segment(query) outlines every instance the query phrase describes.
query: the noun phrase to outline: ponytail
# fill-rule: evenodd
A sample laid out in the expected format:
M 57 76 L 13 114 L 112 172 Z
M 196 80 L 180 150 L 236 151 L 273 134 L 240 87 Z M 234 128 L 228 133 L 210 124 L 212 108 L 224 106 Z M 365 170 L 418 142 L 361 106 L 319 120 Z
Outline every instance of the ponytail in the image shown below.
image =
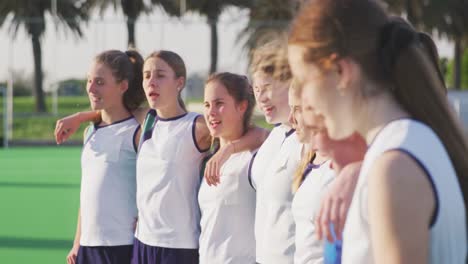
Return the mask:
M 312 163 L 316 156 L 315 152 L 309 149 L 303 156 L 301 161 L 294 175 L 294 177 L 292 185 L 292 189 L 293 193 L 295 193 L 303 182 L 305 176 L 304 173 L 307 167 L 310 163 Z
M 185 103 L 182 98 L 181 96 L 181 92 L 179 92 L 177 99 L 180 106 L 186 113 L 187 111 L 187 109 Z
M 128 81 L 128 88 L 124 95 L 124 104 L 126 108 L 130 111 L 132 111 L 136 109 L 143 103 L 145 99 L 145 95 L 144 90 L 142 84 L 143 80 L 142 71 L 144 62 L 142 57 L 137 51 L 133 50 L 129 50 L 124 53 L 127 55 L 132 67 L 132 73 Z
M 465 159 L 468 155 L 468 146 L 459 121 L 450 109 L 449 103 L 446 96 L 446 90 L 438 68 L 438 64 L 434 62 L 434 55 L 428 48 L 428 36 L 424 36 L 422 42 L 420 38 L 413 39 L 406 48 L 393 52 L 388 52 L 383 56 L 395 56 L 395 60 L 393 65 L 385 65 L 390 69 L 394 87 L 392 93 L 401 106 L 415 119 L 420 121 L 431 127 L 441 140 L 448 154 L 455 169 L 460 187 L 464 197 L 465 206 L 468 205 L 468 164 Z M 405 41 L 404 35 L 411 33 L 418 35 L 407 23 L 394 23 L 390 32 L 392 36 L 388 41 L 387 45 L 399 46 L 396 43 Z

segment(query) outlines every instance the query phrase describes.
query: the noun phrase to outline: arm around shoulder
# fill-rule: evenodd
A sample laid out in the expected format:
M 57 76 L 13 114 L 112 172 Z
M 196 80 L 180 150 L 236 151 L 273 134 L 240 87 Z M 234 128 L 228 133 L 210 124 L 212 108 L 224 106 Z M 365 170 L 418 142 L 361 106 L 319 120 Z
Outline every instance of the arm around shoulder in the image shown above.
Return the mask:
M 253 126 L 249 128 L 249 130 L 242 137 L 237 140 L 232 142 L 233 152 L 233 153 L 240 152 L 247 150 L 254 150 L 260 147 L 269 135 L 269 131 L 263 128 L 257 127 L 258 126 Z
M 64 142 L 72 135 L 76 132 L 82 123 L 87 122 L 91 122 L 98 123 L 101 118 L 100 111 L 88 111 L 86 112 L 79 112 L 69 116 L 62 118 L 57 121 L 54 133 L 56 140 L 57 144 L 60 144 Z

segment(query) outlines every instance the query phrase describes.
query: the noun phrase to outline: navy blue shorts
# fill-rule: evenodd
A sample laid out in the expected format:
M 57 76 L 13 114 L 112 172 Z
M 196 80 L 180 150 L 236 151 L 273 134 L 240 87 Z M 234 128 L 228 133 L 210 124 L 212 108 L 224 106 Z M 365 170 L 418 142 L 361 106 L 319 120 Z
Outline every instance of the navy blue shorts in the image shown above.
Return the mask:
M 135 239 L 133 250 L 132 264 L 199 264 L 199 258 L 198 249 L 192 249 L 170 248 L 157 247 L 144 244 L 137 239 Z
M 133 245 L 123 245 L 121 246 L 95 246 L 97 247 L 80 246 L 77 256 L 76 261 L 77 264 L 130 264 L 131 262 Z

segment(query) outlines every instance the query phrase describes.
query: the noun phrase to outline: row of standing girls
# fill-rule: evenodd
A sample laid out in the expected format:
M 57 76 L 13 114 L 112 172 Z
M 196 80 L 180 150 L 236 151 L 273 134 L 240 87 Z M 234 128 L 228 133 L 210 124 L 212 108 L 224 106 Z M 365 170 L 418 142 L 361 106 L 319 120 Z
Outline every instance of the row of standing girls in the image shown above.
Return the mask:
M 93 111 L 81 113 L 59 120 L 56 133 L 59 143 L 69 136 L 82 121 L 94 120 L 94 124 L 86 129 L 82 159 L 82 182 L 79 218 L 74 246 L 67 259 L 69 263 L 117 263 L 117 259 L 123 263 L 264 263 L 292 263 L 297 244 L 303 256 L 296 254 L 297 263 L 306 263 L 310 260 L 322 260 L 322 243 L 315 237 L 309 207 L 315 212 L 320 194 L 334 174 L 327 157 L 311 149 L 300 115 L 300 102 L 296 89 L 290 89 L 291 76 L 281 79 L 259 67 L 254 70 L 255 90 L 250 86 L 247 78 L 232 73 L 219 73 L 208 79 L 205 88 L 205 120 L 194 113 L 187 113 L 179 96 L 185 74 L 183 62 L 177 54 L 167 51 L 154 52 L 143 62 L 136 52 L 105 51 L 96 57 L 89 72 L 87 90 Z M 124 104 L 127 93 L 138 86 L 131 86 L 132 81 L 141 81 L 116 66 L 126 62 L 127 69 L 137 73 L 138 61 L 143 67 L 143 88 L 151 110 L 130 108 Z M 263 142 L 266 132 L 251 126 L 250 121 L 256 98 L 268 123 L 277 124 L 257 153 L 253 152 Z M 215 158 L 220 152 L 223 156 L 219 172 L 213 183 L 205 178 L 200 182 L 199 171 L 204 159 Z M 296 217 L 292 211 L 293 193 L 292 184 L 295 173 L 308 182 L 311 190 L 304 188 L 302 198 L 296 198 Z M 265 55 L 285 42 L 274 42 L 257 51 L 255 64 L 273 66 L 275 62 Z M 298 167 L 302 152 L 315 153 L 306 160 L 306 173 Z M 309 231 L 304 235 L 295 237 L 296 221 Z M 294 105 L 288 106 L 288 90 L 295 91 Z M 275 166 L 259 163 L 263 160 L 272 162 Z M 309 173 L 322 175 L 305 179 Z M 310 245 L 315 245 L 315 252 L 309 252 Z M 114 239 L 116 235 L 125 236 L 123 240 Z M 112 119 L 116 112 L 122 115 Z M 264 168 L 269 168 L 264 172 L 257 172 Z M 317 179 L 322 185 L 315 186 Z M 262 175 L 269 178 L 263 182 Z M 140 117 L 147 111 L 145 118 Z
M 74 246 L 66 260 L 71 263 L 199 263 L 200 214 L 198 200 L 200 181 L 200 164 L 205 157 L 212 141 L 209 128 L 224 129 L 235 121 L 236 127 L 244 127 L 239 134 L 227 134 L 218 152 L 224 154 L 234 152 L 239 153 L 258 148 L 265 133 L 262 129 L 253 128 L 249 122 L 236 122 L 243 119 L 241 111 L 234 114 L 237 119 L 207 123 L 204 117 L 194 113 L 187 113 L 179 95 L 185 80 L 185 67 L 181 58 L 173 52 L 163 51 L 153 53 L 144 61 L 133 52 L 123 52 L 113 50 L 103 52 L 96 57 L 88 75 L 87 91 L 94 111 L 79 113 L 58 121 L 56 136 L 59 143 L 64 141 L 83 121 L 94 120 L 95 124 L 86 129 L 82 160 L 82 186 L 80 196 L 80 212 Z M 246 105 L 244 96 L 250 95 L 247 79 L 233 74 L 236 85 L 232 90 L 245 89 L 243 97 L 235 100 L 233 96 L 225 96 L 224 102 L 216 101 L 216 106 L 231 111 L 226 105 L 237 108 L 240 103 L 248 107 L 250 116 L 253 108 L 253 98 Z M 151 110 L 132 109 L 123 104 L 127 95 L 140 87 L 131 82 L 138 83 L 142 79 L 134 76 L 132 72 L 143 73 L 143 90 Z M 217 89 L 230 86 L 214 78 L 211 83 L 221 84 Z M 138 69 L 138 61 L 143 68 Z M 128 54 L 134 54 L 135 59 Z M 141 118 L 146 111 L 146 116 Z
M 254 51 L 251 66 L 253 90 L 245 77 L 229 73 L 214 74 L 205 84 L 205 117 L 186 111 L 180 96 L 185 80 L 185 67 L 181 58 L 173 52 L 162 51 L 151 54 L 143 63 L 143 91 L 152 110 L 137 109 L 124 103 L 133 82 L 139 82 L 134 74 L 138 60 L 126 53 L 112 51 L 135 68 L 118 69 L 118 58 L 96 59 L 89 74 L 87 89 L 93 110 L 60 120 L 57 125 L 56 136 L 60 142 L 74 132 L 79 123 L 90 120 L 96 123 L 86 131 L 82 162 L 82 185 L 79 222 L 75 244 L 68 258 L 71 263 L 119 263 L 111 260 L 124 247 L 128 256 L 125 263 L 340 263 L 465 263 L 467 246 L 465 198 L 467 168 L 463 158 L 467 153 L 466 143 L 455 119 L 449 109 L 432 47 L 433 42 L 400 19 L 393 19 L 376 0 L 320 0 L 305 3 L 292 26 L 285 53 L 286 40 L 280 37 Z M 269 135 L 249 123 L 254 105 L 253 96 L 268 123 L 276 125 Z M 335 242 L 324 247 L 323 238 Z M 122 243 L 115 238 L 121 235 L 125 237 Z

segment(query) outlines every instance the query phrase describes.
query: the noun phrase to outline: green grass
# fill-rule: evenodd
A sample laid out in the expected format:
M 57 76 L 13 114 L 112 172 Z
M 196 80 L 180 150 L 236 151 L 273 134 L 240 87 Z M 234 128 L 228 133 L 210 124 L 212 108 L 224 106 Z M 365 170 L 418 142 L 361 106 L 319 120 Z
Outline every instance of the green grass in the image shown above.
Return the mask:
M 89 109 L 89 105 L 88 98 L 84 96 L 78 96 L 74 97 L 58 97 L 58 114 L 57 116 L 50 114 L 34 114 L 34 97 L 14 97 L 14 111 L 15 115 L 13 121 L 13 140 L 54 141 L 54 136 L 53 135 L 56 122 L 59 118 L 81 111 L 85 111 Z M 3 138 L 3 98 L 0 97 L 0 138 Z M 257 117 L 252 121 L 259 126 L 271 129 L 272 126 L 267 124 L 262 117 Z M 82 125 L 80 129 L 69 140 L 81 141 L 84 129 L 85 129 L 86 125 Z M 188 98 L 186 101 L 187 105 L 191 103 L 201 103 L 202 99 L 196 98 Z M 46 102 L 50 113 L 52 110 L 52 98 L 47 96 Z
M 15 115 L 13 119 L 13 140 L 42 140 L 53 141 L 54 139 L 53 133 L 55 128 L 55 124 L 58 119 L 67 115 L 81 111 L 89 110 L 89 102 L 87 97 L 80 96 L 82 97 L 58 97 L 58 115 L 56 116 L 52 114 L 34 114 L 34 97 L 14 97 L 13 109 Z M 3 98 L 0 97 L 0 138 L 3 138 Z M 78 132 L 72 136 L 71 140 L 81 140 L 85 126 L 82 126 Z M 52 113 L 52 98 L 47 96 L 46 101 L 49 113 Z
M 62 114 L 66 114 L 73 113 L 77 111 L 81 111 L 89 109 L 89 99 L 85 96 L 70 96 L 68 97 L 58 97 L 58 112 Z M 14 113 L 35 113 L 35 102 L 34 97 L 15 97 L 13 105 Z M 52 97 L 48 96 L 46 99 L 46 105 L 49 112 L 52 112 Z M 3 113 L 3 97 L 0 97 L 0 109 L 0 113 Z
M 57 120 L 64 115 L 57 116 L 59 117 L 51 116 L 46 116 L 22 117 L 18 117 L 14 119 L 13 126 L 13 140 L 41 140 L 54 141 L 54 135 L 55 125 Z M 87 125 L 82 125 L 78 131 L 69 140 L 81 140 L 83 137 L 83 132 L 86 126 Z
M 49 147 L 45 148 L 17 148 L 0 150 L 0 212 L 2 212 L 2 225 L 0 225 L 0 254 L 2 263 L 16 264 L 31 263 L 47 264 L 52 263 L 65 263 L 65 258 L 71 247 L 76 225 L 77 212 L 79 203 L 80 162 L 80 148 L 60 147 Z

